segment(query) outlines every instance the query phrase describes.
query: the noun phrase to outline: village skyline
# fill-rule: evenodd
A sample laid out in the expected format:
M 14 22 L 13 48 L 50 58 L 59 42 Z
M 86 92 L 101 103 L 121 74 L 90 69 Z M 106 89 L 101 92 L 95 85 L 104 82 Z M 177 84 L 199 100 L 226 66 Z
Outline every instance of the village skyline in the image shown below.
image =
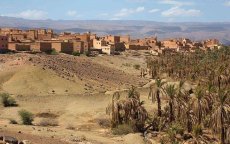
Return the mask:
M 86 33 L 74 33 L 68 32 L 56 33 L 51 29 L 32 29 L 24 30 L 13 28 L 0 28 L 0 48 L 1 52 L 14 51 L 19 51 L 17 52 L 26 51 L 53 53 L 55 52 L 76 55 L 84 54 L 94 56 L 101 54 L 113 55 L 128 50 L 137 50 L 135 51 L 143 50 L 147 51 L 153 55 L 158 55 L 164 53 L 168 51 L 173 52 L 178 52 L 182 53 L 193 52 L 200 49 L 206 51 L 210 49 L 220 48 L 222 44 L 216 39 L 205 39 L 201 41 L 193 41 L 185 37 L 170 38 L 163 40 L 158 40 L 157 36 L 152 35 L 151 37 L 134 38 L 129 35 L 108 35 L 100 36 L 95 33 L 88 32 Z

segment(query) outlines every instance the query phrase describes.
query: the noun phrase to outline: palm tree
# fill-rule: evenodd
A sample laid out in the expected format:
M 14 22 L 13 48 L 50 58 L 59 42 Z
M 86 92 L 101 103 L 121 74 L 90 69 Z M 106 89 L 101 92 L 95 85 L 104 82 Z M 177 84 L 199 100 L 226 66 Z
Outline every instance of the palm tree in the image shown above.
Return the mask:
M 203 89 L 199 86 L 198 86 L 195 91 L 195 96 L 196 96 L 193 102 L 194 108 L 194 112 L 196 113 L 198 120 L 198 124 L 200 125 L 202 121 L 203 116 L 204 116 L 209 108 L 208 102 L 205 96 L 205 93 Z
M 132 85 L 128 92 L 128 98 L 136 98 L 134 99 L 140 100 L 140 93 L 138 92 L 136 87 Z
M 174 99 L 176 94 L 176 90 L 175 85 L 167 85 L 165 88 L 166 95 L 170 98 L 169 102 L 170 116 L 169 115 L 170 122 L 174 121 L 175 120 L 174 113 L 174 108 L 173 110 L 174 103 Z
M 215 110 L 212 115 L 212 122 L 214 127 L 213 127 L 215 132 L 221 131 L 221 144 L 225 144 L 225 139 L 226 131 L 227 127 L 225 125 L 229 126 L 230 120 L 230 114 L 229 95 L 230 91 L 225 91 L 221 89 L 220 89 L 217 96 L 218 98 L 215 105 Z
M 181 114 L 181 108 L 183 104 L 184 100 L 184 97 L 188 96 L 184 94 L 184 89 L 183 88 L 185 81 L 181 80 L 179 83 L 179 85 L 177 91 L 177 95 L 176 99 L 177 103 L 177 118 L 179 121 Z
M 213 104 L 215 100 L 214 99 L 213 93 L 217 92 L 216 91 L 216 88 L 214 86 L 211 82 L 209 82 L 207 87 L 206 96 L 208 99 L 207 98 L 209 107 L 209 111 L 210 113 L 213 109 Z
M 112 104 L 111 108 L 112 118 L 111 122 L 112 124 L 112 128 L 116 127 L 118 122 L 118 118 L 116 117 L 118 117 L 116 113 L 115 112 L 115 107 L 114 109 L 115 105 L 115 101 L 118 101 L 120 98 L 120 93 L 119 92 L 115 92 L 113 95 L 112 100 Z
M 191 132 L 193 128 L 193 124 L 195 123 L 195 118 L 194 113 L 192 109 L 192 105 L 193 105 L 191 97 L 189 91 L 184 91 L 183 94 L 180 99 L 178 104 L 176 105 L 180 105 L 180 109 L 182 109 L 182 111 L 180 113 L 180 117 L 178 117 L 179 122 L 184 125 L 187 129 L 188 132 Z
M 150 96 L 152 98 L 152 102 L 155 102 L 153 101 L 157 100 L 158 108 L 158 116 L 161 117 L 162 116 L 161 105 L 161 101 L 160 94 L 164 84 L 166 83 L 161 80 L 163 79 L 156 79 L 156 83 L 155 81 L 157 88 L 155 93 L 154 95 L 153 89 L 153 85 L 150 86 L 149 98 Z

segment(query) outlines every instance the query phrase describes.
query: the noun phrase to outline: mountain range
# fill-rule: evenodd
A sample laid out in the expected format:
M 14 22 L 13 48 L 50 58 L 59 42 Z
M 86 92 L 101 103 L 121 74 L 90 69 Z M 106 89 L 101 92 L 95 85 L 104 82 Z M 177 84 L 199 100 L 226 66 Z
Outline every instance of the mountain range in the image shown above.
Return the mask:
M 56 32 L 72 32 L 81 33 L 90 31 L 99 35 L 105 35 L 109 34 L 116 35 L 129 35 L 133 38 L 139 38 L 144 37 L 157 36 L 160 40 L 164 39 L 173 38 L 179 38 L 183 37 L 192 39 L 193 40 L 201 40 L 213 38 L 219 39 L 223 44 L 230 45 L 230 22 L 161 22 L 149 21 L 127 20 L 49 20 L 51 19 L 45 20 L 31 20 L 19 18 L 0 16 L 0 27 L 11 27 L 23 29 L 40 28 L 52 28 Z

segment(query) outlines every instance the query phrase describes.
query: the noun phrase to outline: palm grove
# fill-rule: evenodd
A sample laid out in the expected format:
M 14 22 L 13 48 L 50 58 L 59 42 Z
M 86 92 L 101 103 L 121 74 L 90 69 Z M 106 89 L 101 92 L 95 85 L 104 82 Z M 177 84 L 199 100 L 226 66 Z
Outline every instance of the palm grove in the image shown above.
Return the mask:
M 204 51 L 199 50 L 194 53 L 180 54 L 182 53 L 166 53 L 157 57 L 150 57 L 146 58 L 147 67 L 149 70 L 149 74 L 156 82 L 150 86 L 148 99 L 157 104 L 157 110 L 153 113 L 148 113 L 145 109 L 141 100 L 140 102 L 140 95 L 134 87 L 130 88 L 127 99 L 120 99 L 119 93 L 115 93 L 113 98 L 111 107 L 112 125 L 112 129 L 117 129 L 120 125 L 129 124 L 136 131 L 145 133 L 153 131 L 159 132 L 166 136 L 161 138 L 161 143 L 179 143 L 184 141 L 194 143 L 208 143 L 215 142 L 223 144 L 230 143 L 230 62 L 230 47 L 223 47 L 220 49 Z M 186 84 L 194 85 L 194 88 L 186 89 Z M 179 133 L 181 137 L 177 138 Z M 214 136 L 212 139 L 210 135 Z M 166 103 L 163 106 L 162 103 Z

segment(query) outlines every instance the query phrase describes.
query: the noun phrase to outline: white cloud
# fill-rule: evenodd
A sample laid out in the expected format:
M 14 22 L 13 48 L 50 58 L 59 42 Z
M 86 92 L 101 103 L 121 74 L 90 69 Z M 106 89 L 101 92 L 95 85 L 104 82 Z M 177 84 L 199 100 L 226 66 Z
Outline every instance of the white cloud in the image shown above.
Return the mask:
M 201 11 L 196 9 L 188 9 L 188 10 L 178 7 L 173 7 L 168 10 L 162 12 L 162 16 L 168 17 L 172 17 L 183 16 L 181 17 L 190 16 L 199 16 L 201 13 Z
M 42 20 L 47 19 L 47 12 L 42 11 L 38 10 L 27 10 L 19 13 L 11 14 L 7 14 L 3 16 L 7 16 L 21 18 L 27 19 L 38 20 Z
M 227 1 L 225 4 L 225 6 L 229 6 L 230 8 L 230 1 Z
M 67 12 L 67 15 L 73 17 L 77 15 L 77 12 L 72 10 L 71 10 Z
M 128 16 L 132 14 L 143 12 L 145 9 L 145 7 L 139 7 L 135 9 L 129 9 L 125 8 L 121 9 L 118 13 L 113 16 L 117 17 L 123 17 Z
M 136 12 L 141 12 L 145 10 L 145 8 L 143 7 L 138 7 L 136 10 Z
M 155 13 L 161 10 L 159 9 L 152 9 L 148 11 L 150 12 L 148 13 Z
M 99 14 L 99 16 L 109 16 L 109 14 L 107 13 L 103 13 Z
M 186 1 L 181 2 L 183 1 L 171 0 L 161 0 L 160 3 L 169 5 L 180 6 L 192 5 L 195 3 L 189 2 L 184 2 Z
M 113 17 L 115 18 L 111 18 L 108 20 L 122 20 L 119 18 L 117 18 Z

